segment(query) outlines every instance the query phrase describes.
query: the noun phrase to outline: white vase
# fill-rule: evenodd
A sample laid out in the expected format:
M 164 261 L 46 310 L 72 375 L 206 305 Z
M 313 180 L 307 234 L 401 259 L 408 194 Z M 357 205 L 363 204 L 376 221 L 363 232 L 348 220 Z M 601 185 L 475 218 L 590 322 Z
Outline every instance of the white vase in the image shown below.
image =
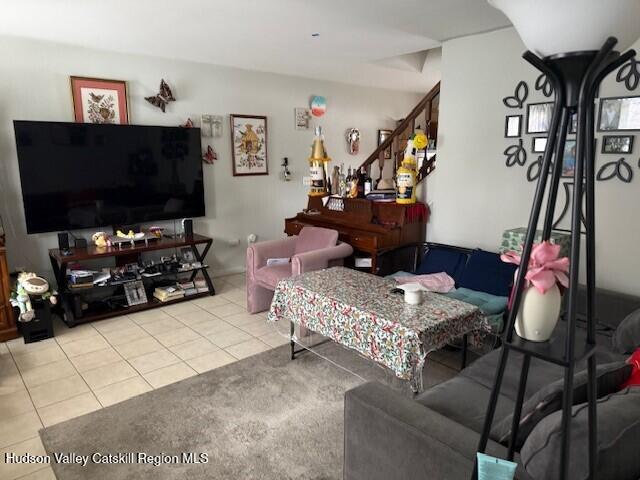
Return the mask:
M 556 284 L 542 295 L 534 286 L 527 287 L 523 292 L 518 313 L 515 324 L 516 333 L 521 337 L 527 340 L 535 342 L 541 342 L 548 341 L 552 334 L 558 321 L 561 305 L 561 295 L 558 286 Z

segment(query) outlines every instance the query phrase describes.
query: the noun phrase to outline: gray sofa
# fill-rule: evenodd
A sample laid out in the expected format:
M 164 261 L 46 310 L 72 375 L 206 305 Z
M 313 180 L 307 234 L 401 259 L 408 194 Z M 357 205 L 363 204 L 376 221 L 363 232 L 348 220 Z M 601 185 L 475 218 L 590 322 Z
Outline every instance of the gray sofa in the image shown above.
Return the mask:
M 347 392 L 345 396 L 344 465 L 344 480 L 353 480 L 434 479 L 469 480 L 498 361 L 499 350 L 495 350 L 477 360 L 455 377 L 424 392 L 414 399 L 410 399 L 379 383 L 366 383 Z M 628 357 L 616 352 L 611 345 L 611 331 L 631 312 L 640 308 L 640 298 L 599 289 L 597 297 L 597 309 L 599 326 L 597 360 L 599 365 Z M 507 367 L 493 425 L 512 415 L 523 356 L 512 351 Z M 525 401 L 542 387 L 563 377 L 563 368 L 532 358 Z M 505 458 L 507 449 L 492 432 L 486 453 Z M 521 480 L 543 480 L 529 475 L 519 464 L 516 478 Z M 584 458 L 574 454 L 573 461 L 584 463 Z M 577 366 L 576 373 L 585 368 L 585 361 Z M 564 327 L 564 322 L 559 322 L 558 328 Z

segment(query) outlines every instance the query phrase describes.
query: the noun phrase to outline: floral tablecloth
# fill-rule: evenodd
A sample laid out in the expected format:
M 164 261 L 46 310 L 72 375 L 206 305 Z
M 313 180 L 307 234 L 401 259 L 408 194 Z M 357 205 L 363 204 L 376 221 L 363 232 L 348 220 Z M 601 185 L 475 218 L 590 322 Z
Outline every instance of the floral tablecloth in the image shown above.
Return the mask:
M 413 306 L 405 303 L 402 294 L 390 293 L 396 283 L 392 280 L 341 267 L 335 267 L 281 280 L 276 287 L 268 317 L 268 321 L 288 320 L 329 338 L 344 346 L 355 350 L 366 357 L 389 368 L 398 377 L 410 381 L 414 391 L 422 390 L 422 371 L 427 354 L 430 350 L 440 348 L 453 339 L 465 334 L 473 334 L 478 339 L 488 328 L 486 321 L 476 306 L 433 293 L 426 293 L 422 304 Z

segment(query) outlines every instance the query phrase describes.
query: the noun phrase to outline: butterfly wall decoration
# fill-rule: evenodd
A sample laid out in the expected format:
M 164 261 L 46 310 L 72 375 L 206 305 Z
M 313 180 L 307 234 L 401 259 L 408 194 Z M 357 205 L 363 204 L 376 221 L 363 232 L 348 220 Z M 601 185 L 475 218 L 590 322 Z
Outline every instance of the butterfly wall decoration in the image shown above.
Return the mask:
M 159 93 L 154 96 L 146 97 L 145 96 L 145 100 L 155 106 L 161 109 L 165 114 L 166 106 L 169 102 L 176 101 L 169 86 L 166 82 L 162 79 L 160 84 Z
M 185 123 L 180 125 L 181 128 L 192 128 L 194 127 L 194 123 L 193 122 L 189 117 Z
M 217 161 L 217 155 L 216 153 L 210 145 L 208 145 L 205 153 L 202 158 L 205 163 L 209 164 L 213 164 L 216 159 Z

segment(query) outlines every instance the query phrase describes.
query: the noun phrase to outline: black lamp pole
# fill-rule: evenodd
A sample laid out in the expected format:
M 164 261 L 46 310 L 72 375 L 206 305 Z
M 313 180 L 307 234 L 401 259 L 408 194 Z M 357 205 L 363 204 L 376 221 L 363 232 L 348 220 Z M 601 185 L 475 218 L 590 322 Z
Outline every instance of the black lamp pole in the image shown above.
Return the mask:
M 562 417 L 561 480 L 567 479 L 568 475 L 574 368 L 577 361 L 588 358 L 589 479 L 594 480 L 597 463 L 596 401 L 597 397 L 595 346 L 595 199 L 594 103 L 598 88 L 603 78 L 635 56 L 635 50 L 630 50 L 621 55 L 613 49 L 618 41 L 610 36 L 599 51 L 576 52 L 540 58 L 528 50 L 522 57 L 547 76 L 555 89 L 555 99 L 548 137 L 522 252 L 521 263 L 514 287 L 515 291 L 504 335 L 502 348 L 478 450 L 485 452 L 510 350 L 519 351 L 524 355 L 521 376 L 513 416 L 507 460 L 513 460 L 531 357 L 561 365 L 565 369 Z M 556 338 L 544 343 L 528 342 L 513 333 L 536 231 L 546 192 L 549 173 L 551 177 L 543 226 L 542 241 L 550 240 L 558 189 L 561 175 L 566 136 L 572 117 L 576 112 L 577 116 L 576 149 L 571 229 L 570 269 L 565 332 L 558 330 Z M 576 330 L 577 303 L 582 219 L 583 190 L 585 193 L 585 204 L 587 330 L 586 335 L 578 335 Z M 477 480 L 477 461 L 471 478 Z

